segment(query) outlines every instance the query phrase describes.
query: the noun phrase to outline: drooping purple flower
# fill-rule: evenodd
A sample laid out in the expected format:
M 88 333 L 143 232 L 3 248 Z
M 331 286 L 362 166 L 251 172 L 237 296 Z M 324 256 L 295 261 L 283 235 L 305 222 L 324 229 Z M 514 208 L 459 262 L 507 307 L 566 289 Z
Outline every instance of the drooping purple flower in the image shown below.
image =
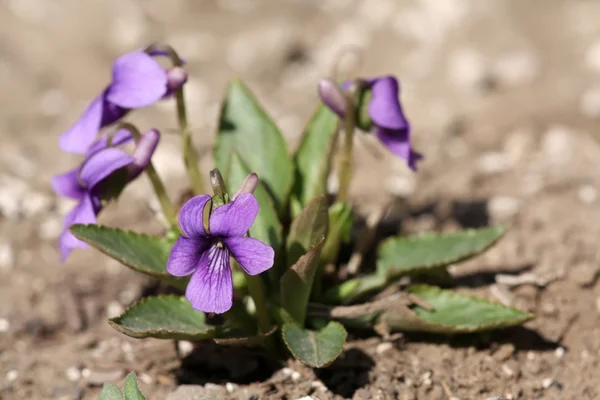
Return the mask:
M 88 106 L 81 117 L 65 132 L 61 135 L 59 143 L 62 150 L 75 153 L 85 154 L 96 138 L 100 129 L 116 122 L 126 115 L 129 110 L 143 107 L 153 104 L 173 91 L 172 85 L 176 83 L 182 85 L 186 78 L 180 67 L 173 75 L 166 70 L 150 55 L 142 51 L 135 51 L 118 57 L 113 64 L 112 71 L 112 82 Z
M 192 275 L 186 290 L 186 296 L 193 308 L 204 312 L 223 313 L 232 307 L 233 292 L 232 273 L 230 265 L 230 256 L 234 257 L 244 271 L 250 275 L 257 275 L 272 267 L 274 262 L 274 250 L 266 244 L 256 239 L 244 236 L 252 225 L 258 213 L 258 203 L 253 194 L 243 193 L 230 203 L 218 207 L 210 214 L 208 232 L 203 227 L 203 210 L 211 198 L 209 195 L 199 195 L 186 202 L 179 213 L 179 224 L 184 235 L 180 235 L 172 249 L 166 268 L 169 273 L 177 277 Z
M 77 205 L 68 213 L 64 220 L 64 230 L 59 239 L 59 249 L 61 253 L 61 261 L 65 260 L 74 248 L 84 248 L 88 246 L 70 233 L 69 227 L 75 223 L 87 224 L 96 222 L 96 218 L 103 207 L 102 201 L 112 196 L 115 189 L 106 183 L 117 171 L 123 169 L 124 179 L 116 184 L 122 185 L 136 178 L 149 163 L 160 136 L 157 130 L 150 130 L 142 136 L 132 155 L 116 147 L 109 147 L 109 135 L 104 135 L 90 146 L 84 160 L 80 166 L 63 174 L 55 176 L 52 180 L 52 187 L 58 195 L 70 198 L 78 201 Z M 119 130 L 110 140 L 110 146 L 119 146 L 131 141 L 131 136 L 127 130 Z M 123 187 L 117 187 L 117 192 Z
M 404 159 L 412 170 L 416 170 L 416 164 L 423 156 L 412 149 L 410 133 L 410 125 L 404 114 L 399 98 L 399 85 L 397 79 L 391 75 L 375 78 L 369 78 L 363 80 L 367 87 L 363 94 L 371 96 L 367 110 L 372 124 L 371 131 L 392 153 Z M 330 80 L 322 80 L 319 84 L 319 94 L 323 102 L 333 111 L 342 117 L 344 116 L 346 105 L 345 99 L 341 93 L 338 86 Z M 351 85 L 347 82 L 342 86 L 347 89 Z

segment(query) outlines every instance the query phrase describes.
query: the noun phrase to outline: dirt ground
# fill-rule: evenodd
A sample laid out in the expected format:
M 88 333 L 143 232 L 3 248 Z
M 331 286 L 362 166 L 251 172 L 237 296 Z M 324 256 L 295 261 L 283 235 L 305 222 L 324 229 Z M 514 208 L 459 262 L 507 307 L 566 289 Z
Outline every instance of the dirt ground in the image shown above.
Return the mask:
M 0 399 L 95 399 L 103 381 L 121 384 L 127 370 L 136 370 L 148 399 L 191 400 L 210 395 L 234 399 L 295 399 L 309 395 L 317 399 L 483 399 L 495 396 L 516 399 L 600 399 L 600 298 L 598 237 L 600 233 L 600 132 L 600 1 L 594 0 L 302 0 L 169 0 L 4 0 L 0 2 L 0 316 Z M 408 233 L 506 222 L 512 229 L 496 248 L 475 260 L 451 268 L 459 289 L 534 311 L 537 317 L 524 327 L 485 335 L 445 338 L 412 334 L 390 343 L 366 334 L 353 334 L 344 354 L 331 368 L 315 371 L 294 362 L 278 366 L 249 351 L 202 346 L 180 361 L 172 341 L 128 339 L 112 329 L 105 321 L 154 287 L 153 283 L 92 250 L 74 252 L 66 264 L 60 264 L 55 243 L 61 229 L 61 217 L 72 204 L 56 199 L 49 186 L 50 177 L 71 167 L 78 158 L 59 153 L 57 139 L 106 83 L 113 57 L 156 40 L 167 41 L 188 60 L 191 77 L 187 92 L 194 134 L 205 172 L 211 165 L 210 152 L 219 104 L 228 77 L 241 75 L 281 126 L 293 148 L 316 101 L 316 79 L 329 73 L 334 59 L 349 44 L 363 51 L 361 75 L 394 74 L 401 78 L 404 105 L 412 123 L 416 148 L 427 156 L 414 176 L 397 159 L 373 156 L 365 142 L 358 141 L 353 200 L 363 214 L 395 197 L 407 197 L 408 216 L 400 220 L 400 205 L 386 219 L 387 226 Z M 155 162 L 174 194 L 186 187 L 183 166 L 175 157 L 178 147 L 172 103 L 166 102 L 133 115 L 142 128 L 159 127 L 165 134 Z M 138 180 L 101 216 L 101 223 L 157 233 L 161 226 L 151 218 L 156 205 L 145 179 Z

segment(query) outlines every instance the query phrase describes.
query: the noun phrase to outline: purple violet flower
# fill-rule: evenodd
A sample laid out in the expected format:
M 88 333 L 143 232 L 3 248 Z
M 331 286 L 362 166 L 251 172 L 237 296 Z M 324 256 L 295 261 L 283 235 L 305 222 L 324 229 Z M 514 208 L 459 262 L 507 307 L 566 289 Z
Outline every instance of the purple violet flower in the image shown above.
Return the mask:
M 366 85 L 366 93 L 370 92 L 371 96 L 368 106 L 368 114 L 373 125 L 372 130 L 376 137 L 394 154 L 404 159 L 412 170 L 416 170 L 416 162 L 424 157 L 412 149 L 410 134 L 410 125 L 404 114 L 399 98 L 399 85 L 397 79 L 391 75 L 377 78 L 369 78 L 363 80 Z M 319 84 L 319 94 L 323 102 L 334 112 L 343 117 L 345 110 L 345 99 L 341 93 L 338 86 L 329 80 L 322 80 Z M 351 83 L 346 82 L 342 85 L 346 90 Z
M 60 137 L 60 148 L 64 151 L 85 154 L 96 138 L 99 130 L 116 122 L 126 115 L 129 110 L 148 106 L 169 95 L 174 89 L 173 84 L 183 84 L 187 78 L 179 67 L 172 76 L 150 55 L 142 51 L 135 51 L 118 57 L 113 64 L 112 73 L 112 82 L 88 106 L 81 117 L 65 132 Z
M 274 250 L 266 244 L 256 239 L 244 236 L 252 225 L 259 211 L 258 202 L 252 193 L 244 193 L 237 196 L 234 201 L 216 208 L 210 213 L 208 233 L 203 226 L 203 210 L 212 197 L 208 195 L 200 195 L 191 199 L 183 205 L 179 214 L 179 223 L 184 235 L 180 235 L 173 247 L 166 266 L 167 271 L 172 275 L 180 277 L 192 274 L 186 290 L 186 296 L 194 309 L 209 313 L 223 313 L 231 308 L 233 297 L 232 271 L 230 265 L 230 255 L 234 257 L 248 275 L 257 275 L 272 267 L 274 262 Z
M 142 136 L 131 156 L 124 151 L 115 147 L 109 147 L 109 135 L 104 135 L 91 145 L 87 152 L 84 160 L 80 166 L 63 174 L 52 177 L 52 187 L 58 195 L 78 200 L 78 204 L 68 213 L 64 220 L 64 230 L 59 239 L 59 247 L 61 254 L 61 260 L 63 263 L 74 248 L 86 248 L 86 244 L 75 237 L 69 230 L 70 226 L 77 223 L 87 224 L 96 222 L 96 218 L 103 207 L 102 201 L 110 197 L 112 192 L 116 188 L 103 184 L 118 170 L 126 168 L 125 182 L 129 182 L 136 178 L 145 168 L 149 163 L 160 136 L 159 132 L 155 130 L 150 130 Z M 112 137 L 111 146 L 124 145 L 132 140 L 131 134 L 125 130 L 120 130 Z

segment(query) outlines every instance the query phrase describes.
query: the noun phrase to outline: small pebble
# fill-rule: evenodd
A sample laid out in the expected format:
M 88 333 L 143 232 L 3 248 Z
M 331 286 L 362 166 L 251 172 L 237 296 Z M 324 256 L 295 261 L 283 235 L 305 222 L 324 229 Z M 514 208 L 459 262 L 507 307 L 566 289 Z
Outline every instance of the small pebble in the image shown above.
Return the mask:
M 552 162 L 558 164 L 565 164 L 572 154 L 573 148 L 573 139 L 576 135 L 573 130 L 565 126 L 560 125 L 556 125 L 549 128 L 543 136 L 541 145 L 544 155 Z
M 291 375 L 291 379 L 294 381 L 296 381 L 300 380 L 301 376 L 300 372 L 296 371 L 292 371 Z
M 542 387 L 545 389 L 549 389 L 547 388 L 551 387 L 554 382 L 555 381 L 551 378 L 544 378 L 542 382 Z
M 565 348 L 561 346 L 560 346 L 555 349 L 555 354 L 556 358 L 561 359 L 564 357 L 565 353 Z
M 502 152 L 489 152 L 482 154 L 478 159 L 476 163 L 476 169 L 480 174 L 485 175 L 491 175 L 500 173 L 504 172 L 508 170 L 510 166 L 510 161 L 506 153 Z
M 67 380 L 68 378 L 71 382 L 75 382 L 80 380 L 82 376 L 81 373 L 80 369 L 74 366 L 67 368 L 66 372 Z
M 10 328 L 10 323 L 7 319 L 3 318 L 0 318 L 0 333 L 7 333 Z
M 183 340 L 177 342 L 178 352 L 180 356 L 180 357 L 184 358 L 191 354 L 194 348 L 194 344 L 192 342 Z
M 488 200 L 487 207 L 488 211 L 491 217 L 497 221 L 501 221 L 509 219 L 515 216 L 518 212 L 520 208 L 520 201 L 515 198 L 507 196 L 495 196 Z
M 153 384 L 156 381 L 151 376 L 145 373 L 141 373 L 138 375 L 138 379 L 143 383 L 149 385 Z
M 579 188 L 578 192 L 578 196 L 581 201 L 585 204 L 590 204 L 594 202 L 597 198 L 598 195 L 597 190 L 594 186 L 590 185 L 583 185 Z
M 107 306 L 106 315 L 109 319 L 115 318 L 122 314 L 124 311 L 123 307 L 119 302 L 115 301 L 111 301 Z
M 510 377 L 514 376 L 514 372 L 508 365 L 504 364 L 501 367 L 503 372 L 509 377 Z
M 230 393 L 233 393 L 238 387 L 238 385 L 234 383 L 228 382 L 225 385 L 226 390 Z
M 6 375 L 6 379 L 8 382 L 12 382 L 16 380 L 17 379 L 19 374 L 17 370 L 9 370 Z
M 298 400 L 317 400 L 317 399 L 311 396 L 306 396 L 302 397 L 297 399 Z
M 431 376 L 432 378 L 432 372 L 430 371 L 426 371 L 421 377 L 423 386 L 430 386 L 432 383 Z
M 413 179 L 411 179 L 407 176 L 392 176 L 385 179 L 384 184 L 387 191 L 391 194 L 398 197 L 405 198 L 410 197 L 415 191 L 416 185 L 416 181 Z
M 384 342 L 379 344 L 378 344 L 376 348 L 376 353 L 378 354 L 382 354 L 393 348 L 393 344 L 389 342 Z

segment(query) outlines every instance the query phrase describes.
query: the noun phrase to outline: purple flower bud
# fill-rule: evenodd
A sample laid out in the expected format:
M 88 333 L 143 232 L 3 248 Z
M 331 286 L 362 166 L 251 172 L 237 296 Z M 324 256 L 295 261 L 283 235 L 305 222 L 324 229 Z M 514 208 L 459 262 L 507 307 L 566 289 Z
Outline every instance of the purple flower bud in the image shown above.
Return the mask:
M 168 93 L 172 93 L 181 87 L 187 82 L 188 76 L 187 71 L 182 67 L 171 67 L 167 72 L 167 83 Z
M 342 90 L 333 80 L 328 78 L 319 80 L 318 88 L 318 92 L 321 99 L 329 108 L 341 117 L 343 117 L 345 113 L 346 109 L 346 104 L 347 102 L 344 94 Z
M 235 200 L 239 195 L 246 193 L 253 193 L 256 188 L 258 184 L 259 179 L 257 174 L 255 173 L 250 173 L 245 179 L 240 186 L 240 187 L 231 200 Z
M 248 275 L 257 275 L 271 268 L 274 262 L 274 250 L 266 244 L 256 239 L 245 236 L 258 214 L 258 202 L 251 193 L 243 193 L 230 203 L 216 208 L 211 214 L 209 220 L 209 234 L 203 226 L 203 210 L 212 198 L 208 195 L 200 195 L 191 199 L 183 205 L 179 214 L 179 224 L 184 235 L 180 235 L 173 247 L 166 266 L 167 271 L 176 277 L 191 275 L 186 291 L 186 296 L 193 308 L 204 312 L 223 313 L 232 307 L 233 292 L 232 273 L 230 263 L 230 256 L 234 257 Z
M 128 182 L 139 176 L 143 172 L 150 162 L 152 156 L 155 151 L 160 139 L 160 135 L 159 131 L 155 129 L 151 129 L 142 135 L 134 150 L 132 155 L 134 159 L 132 163 L 128 165 Z

